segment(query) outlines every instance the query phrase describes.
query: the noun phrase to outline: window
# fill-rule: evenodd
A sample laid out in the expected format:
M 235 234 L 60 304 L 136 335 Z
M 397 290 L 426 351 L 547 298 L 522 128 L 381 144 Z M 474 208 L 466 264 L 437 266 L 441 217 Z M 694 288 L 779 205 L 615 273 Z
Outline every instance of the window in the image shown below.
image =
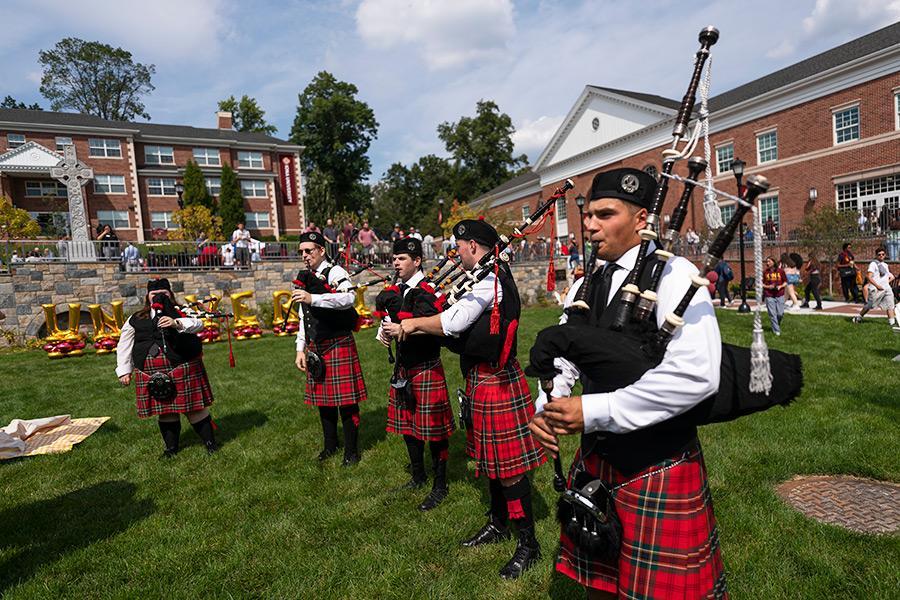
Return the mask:
M 151 227 L 154 229 L 176 229 L 177 226 L 172 219 L 172 212 L 150 212 L 151 220 Z
M 175 189 L 176 181 L 174 178 L 148 178 L 147 182 L 148 190 L 148 195 L 157 196 L 176 196 L 177 194 Z
M 266 181 L 262 180 L 240 180 L 242 196 L 246 198 L 253 197 L 267 197 L 266 186 Z
M 720 211 L 723 222 L 727 224 L 731 219 L 735 213 L 736 209 L 736 205 L 734 203 L 720 206 Z
M 121 211 L 101 210 L 96 213 L 100 225 L 110 225 L 113 229 L 120 228 L 129 228 L 128 211 Z
M 121 148 L 119 140 L 115 139 L 89 139 L 89 156 L 100 158 L 121 158 Z
M 779 199 L 777 194 L 775 195 L 760 199 L 761 217 L 764 229 L 769 217 L 771 217 L 776 227 L 776 231 L 780 231 L 780 222 Z
M 66 186 L 59 182 L 53 181 L 25 181 L 25 197 L 36 197 L 40 198 L 49 197 L 67 198 L 67 190 Z
M 900 189 L 900 175 L 890 175 L 886 176 L 836 185 L 837 207 L 838 211 L 857 211 L 861 209 L 874 209 L 880 206 L 888 204 Z
M 221 189 L 221 178 L 205 178 L 206 187 L 208 191 L 211 196 L 219 196 Z
M 13 149 L 23 145 L 27 142 L 24 134 L 15 134 L 11 133 L 7 135 L 8 147 L 9 149 Z
M 894 95 L 895 122 L 896 129 L 900 129 L 900 92 L 896 92 Z
M 838 144 L 860 139 L 859 120 L 859 105 L 834 112 L 835 143 Z
M 777 160 L 778 156 L 777 145 L 777 131 L 770 131 L 757 136 L 757 163 L 760 164 Z
M 99 194 L 126 194 L 125 183 L 125 177 L 120 175 L 96 175 L 94 181 L 94 191 Z
M 56 137 L 55 140 L 56 146 L 56 150 L 60 152 L 64 152 L 65 146 L 69 146 L 73 145 L 72 137 Z
M 556 215 L 555 216 L 557 221 L 560 222 L 567 221 L 567 215 L 566 198 L 562 197 L 557 200 L 555 208 Z
M 720 174 L 731 171 L 734 158 L 734 148 L 733 143 L 730 143 L 716 148 L 716 155 L 717 173 Z
M 525 221 L 531 215 L 531 211 L 530 206 L 526 204 L 521 206 L 522 220 Z
M 245 212 L 245 224 L 248 229 L 270 228 L 269 219 L 269 212 Z
M 71 235 L 70 224 L 70 216 L 68 212 L 29 212 L 29 215 L 36 221 L 41 229 L 41 235 L 51 237 L 61 237 L 64 235 Z
M 154 165 L 161 164 L 174 164 L 174 153 L 172 147 L 154 146 L 146 146 L 144 150 L 146 164 Z
M 200 166 L 221 166 L 220 155 L 218 148 L 193 148 L 193 157 L 195 162 Z
M 238 158 L 238 166 L 243 168 L 258 169 L 263 169 L 263 160 L 262 153 L 260 152 L 239 151 L 237 154 Z

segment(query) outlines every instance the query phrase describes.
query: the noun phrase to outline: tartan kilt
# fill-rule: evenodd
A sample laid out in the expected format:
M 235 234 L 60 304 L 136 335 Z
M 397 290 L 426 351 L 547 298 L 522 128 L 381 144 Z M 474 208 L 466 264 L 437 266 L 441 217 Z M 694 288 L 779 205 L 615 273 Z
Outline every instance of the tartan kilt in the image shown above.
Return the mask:
M 441 441 L 449 438 L 455 428 L 455 424 L 449 399 L 444 370 L 440 358 L 414 366 L 404 372 L 410 382 L 415 402 L 413 410 L 398 408 L 396 404 L 394 387 L 389 386 L 389 397 L 386 432 L 402 435 L 408 435 L 423 441 Z
M 136 405 L 139 418 L 144 418 L 156 415 L 199 411 L 213 403 L 213 394 L 201 356 L 172 368 L 172 362 L 161 352 L 157 357 L 146 357 L 142 369 L 135 369 L 134 374 L 136 393 Z M 173 402 L 163 403 L 150 397 L 148 388 L 149 376 L 158 371 L 169 372 L 176 385 L 177 395 Z
M 527 382 L 517 360 L 513 358 L 498 372 L 495 367 L 482 363 L 469 370 L 466 379 L 466 393 L 472 400 L 472 436 L 467 435 L 467 454 L 476 460 L 476 477 L 482 473 L 493 479 L 514 477 L 536 468 L 546 461 L 546 456 L 531 434 L 528 425 L 535 411 Z
M 627 481 L 635 480 L 614 492 L 614 503 L 623 527 L 622 544 L 616 564 L 585 556 L 563 531 L 560 537 L 560 547 L 556 562 L 556 570 L 587 587 L 618 594 L 621 598 L 663 599 L 674 598 L 727 598 L 724 564 L 721 557 L 718 534 L 703 456 L 698 443 L 693 448 L 626 478 L 596 454 L 588 454 L 584 460 L 585 469 L 591 475 L 614 487 Z M 570 476 L 570 483 L 581 452 L 579 448 Z M 683 457 L 685 461 L 675 466 L 662 470 Z
M 305 404 L 323 407 L 335 407 L 359 403 L 367 399 L 367 394 L 356 346 L 352 333 L 348 335 L 309 343 L 308 348 L 320 355 L 325 365 L 325 375 L 323 380 L 317 381 L 307 372 Z

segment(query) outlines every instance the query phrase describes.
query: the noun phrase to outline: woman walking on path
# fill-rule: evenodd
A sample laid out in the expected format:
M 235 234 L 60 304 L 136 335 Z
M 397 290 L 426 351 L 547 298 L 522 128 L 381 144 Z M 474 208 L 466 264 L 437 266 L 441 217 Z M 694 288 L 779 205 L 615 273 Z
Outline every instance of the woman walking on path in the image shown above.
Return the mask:
M 815 310 L 823 310 L 821 297 L 819 289 L 821 284 L 820 264 L 813 254 L 810 254 L 804 268 L 808 277 L 805 289 L 805 300 L 800 308 L 809 308 L 810 295 L 814 296 L 817 303 Z
M 787 297 L 790 301 L 790 309 L 795 310 L 800 309 L 800 303 L 796 293 L 795 286 L 801 282 L 799 265 L 796 265 L 788 253 L 782 253 L 780 261 L 780 266 L 786 275 L 787 281 L 786 291 Z
M 780 336 L 781 332 L 780 324 L 784 316 L 785 300 L 784 296 L 787 285 L 787 278 L 785 272 L 781 267 L 777 266 L 774 258 L 770 256 L 766 258 L 766 268 L 763 275 L 763 294 L 767 311 L 769 315 L 772 329 L 776 336 Z

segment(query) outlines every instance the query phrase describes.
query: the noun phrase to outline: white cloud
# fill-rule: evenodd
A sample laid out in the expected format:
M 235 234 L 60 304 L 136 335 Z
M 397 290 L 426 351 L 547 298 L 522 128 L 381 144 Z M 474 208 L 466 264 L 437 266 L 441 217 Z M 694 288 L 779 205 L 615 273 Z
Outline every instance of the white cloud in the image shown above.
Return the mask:
M 356 11 L 357 31 L 363 40 L 372 47 L 385 49 L 405 45 L 418 47 L 427 66 L 433 70 L 463 66 L 470 63 L 502 56 L 508 42 L 515 34 L 511 0 L 423 0 L 416 2 L 405 0 L 363 0 Z
M 512 139 L 515 145 L 516 152 L 528 154 L 533 160 L 545 147 L 564 120 L 564 116 L 541 116 L 534 120 L 524 119 L 513 134 Z
M 863 25 L 874 29 L 891 24 L 900 18 L 900 0 L 837 0 L 816 0 L 812 13 L 802 21 L 802 25 L 806 36 L 821 35 L 830 35 L 844 31 L 849 27 Z

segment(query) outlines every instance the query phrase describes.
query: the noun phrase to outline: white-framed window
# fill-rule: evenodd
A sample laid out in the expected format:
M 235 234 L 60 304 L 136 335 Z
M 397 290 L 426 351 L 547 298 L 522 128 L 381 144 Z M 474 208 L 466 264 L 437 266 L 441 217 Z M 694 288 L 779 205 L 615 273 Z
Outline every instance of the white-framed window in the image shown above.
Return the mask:
M 757 135 L 756 139 L 757 143 L 757 163 L 760 164 L 777 160 L 778 156 L 777 141 L 777 129 Z
M 895 124 L 896 129 L 900 130 L 900 91 L 895 91 L 893 96 L 894 102 Z
M 848 183 L 836 184 L 837 210 L 842 211 L 857 211 L 861 209 L 874 208 L 890 204 L 895 196 L 900 195 L 900 175 L 890 175 Z
M 557 222 L 567 221 L 567 215 L 566 198 L 561 196 L 556 202 L 555 211 L 556 215 L 555 215 Z
M 205 184 L 208 191 L 211 196 L 219 196 L 221 189 L 221 178 L 217 178 L 207 177 L 205 180 Z
M 521 206 L 522 219 L 523 221 L 527 219 L 531 214 L 531 210 L 529 205 L 527 204 L 526 204 Z
M 834 128 L 834 137 L 835 145 L 860 139 L 859 112 L 859 105 L 849 107 L 833 112 Z
M 71 235 L 70 216 L 69 212 L 53 212 L 29 211 L 29 215 L 36 221 L 41 229 L 41 236 L 59 237 L 63 235 Z
M 178 229 L 172 218 L 172 212 L 150 212 L 151 220 L 151 227 L 154 229 Z
M 23 145 L 27 142 L 24 134 L 9 133 L 7 136 L 8 148 L 13 149 Z
M 126 194 L 125 181 L 125 177 L 122 175 L 95 175 L 94 182 L 94 192 L 100 194 Z
M 177 194 L 175 189 L 176 181 L 174 178 L 148 178 L 147 181 L 148 191 L 148 195 L 155 196 L 176 196 Z
M 100 225 L 110 225 L 113 229 L 120 228 L 125 228 L 129 227 L 128 211 L 100 210 L 97 213 L 98 221 Z
M 779 200 L 778 193 L 770 196 L 764 197 L 759 200 L 759 204 L 761 212 L 761 217 L 764 229 L 765 231 L 765 226 L 770 216 L 776 227 L 776 231 L 780 232 L 780 217 Z
M 720 210 L 722 221 L 727 224 L 731 219 L 735 213 L 736 209 L 736 205 L 732 202 L 731 204 L 721 205 Z
M 73 145 L 72 137 L 63 137 L 59 136 L 55 138 L 56 150 L 63 153 L 65 147 Z
M 266 182 L 265 180 L 240 180 L 241 191 L 243 198 L 260 197 L 262 198 L 267 197 Z
M 122 157 L 120 140 L 116 139 L 92 138 L 89 141 L 89 156 L 97 158 L 120 158 Z
M 268 212 L 245 212 L 245 224 L 248 229 L 255 229 L 268 228 L 270 227 L 269 214 Z
M 732 171 L 732 164 L 734 160 L 734 147 L 733 143 L 729 143 L 716 147 L 716 155 L 717 175 Z
M 193 148 L 193 158 L 197 165 L 202 166 L 220 166 L 221 164 L 220 153 L 218 148 L 213 148 L 204 147 L 200 148 Z
M 238 165 L 240 168 L 259 169 L 263 169 L 263 157 L 261 152 L 245 151 L 237 151 L 238 161 Z
M 40 198 L 49 197 L 67 198 L 67 190 L 66 186 L 59 182 L 53 181 L 25 181 L 25 197 L 36 197 Z
M 174 164 L 174 151 L 172 147 L 158 146 L 145 146 L 144 151 L 145 159 L 145 163 L 151 165 Z

